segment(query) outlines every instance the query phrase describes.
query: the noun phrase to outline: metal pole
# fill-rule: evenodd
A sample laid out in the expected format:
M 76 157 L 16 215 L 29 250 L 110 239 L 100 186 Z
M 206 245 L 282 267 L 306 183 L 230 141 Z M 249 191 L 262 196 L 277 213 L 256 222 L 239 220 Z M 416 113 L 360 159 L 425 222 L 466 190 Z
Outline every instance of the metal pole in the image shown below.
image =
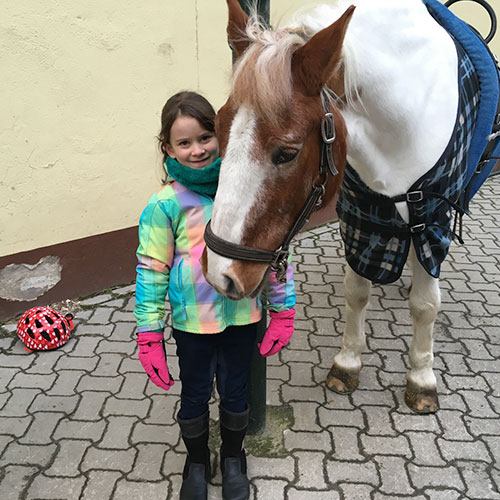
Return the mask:
M 247 397 L 250 409 L 249 418 L 248 434 L 255 434 L 264 430 L 266 422 L 266 399 L 267 395 L 266 384 L 267 379 L 266 374 L 266 359 L 261 356 L 255 344 L 249 375 Z M 270 0 L 258 0 L 256 3 L 259 14 L 266 23 L 269 23 L 269 8 Z M 257 342 L 261 341 L 265 333 L 267 322 L 267 314 L 263 309 L 262 318 L 257 327 Z M 244 11 L 249 13 L 249 7 L 255 2 L 252 0 L 238 0 Z

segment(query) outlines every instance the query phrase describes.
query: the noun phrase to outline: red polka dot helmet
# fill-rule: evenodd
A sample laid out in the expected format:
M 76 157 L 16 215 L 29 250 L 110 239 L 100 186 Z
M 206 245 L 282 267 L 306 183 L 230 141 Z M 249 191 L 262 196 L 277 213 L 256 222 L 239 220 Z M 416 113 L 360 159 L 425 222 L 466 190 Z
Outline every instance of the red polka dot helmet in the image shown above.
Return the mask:
M 17 324 L 17 334 L 28 350 L 48 350 L 58 348 L 67 342 L 71 332 L 74 327 L 72 314 L 67 314 L 64 316 L 55 310 L 47 307 L 35 307 L 25 312 Z

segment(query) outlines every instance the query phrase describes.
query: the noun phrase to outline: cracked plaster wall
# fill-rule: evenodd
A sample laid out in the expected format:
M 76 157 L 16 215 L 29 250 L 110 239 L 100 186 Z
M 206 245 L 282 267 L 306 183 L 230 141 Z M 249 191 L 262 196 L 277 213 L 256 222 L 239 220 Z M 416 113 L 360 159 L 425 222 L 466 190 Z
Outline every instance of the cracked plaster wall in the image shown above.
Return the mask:
M 161 164 L 155 140 L 159 130 L 161 108 L 170 95 L 182 89 L 199 90 L 217 106 L 222 105 L 228 92 L 231 57 L 226 41 L 227 11 L 225 1 L 191 0 L 149 0 L 142 2 L 127 0 L 92 0 L 81 2 L 19 0 L 3 4 L 0 37 L 2 65 L 0 131 L 0 257 L 133 226 L 149 198 L 160 186 Z

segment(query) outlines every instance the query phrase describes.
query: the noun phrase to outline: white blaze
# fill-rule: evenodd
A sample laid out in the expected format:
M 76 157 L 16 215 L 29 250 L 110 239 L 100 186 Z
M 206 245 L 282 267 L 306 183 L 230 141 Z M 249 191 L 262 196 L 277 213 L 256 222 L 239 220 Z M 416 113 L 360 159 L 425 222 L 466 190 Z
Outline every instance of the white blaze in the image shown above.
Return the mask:
M 264 183 L 266 169 L 255 158 L 255 135 L 256 119 L 253 111 L 245 107 L 241 107 L 237 112 L 233 120 L 230 131 L 225 156 L 222 162 L 218 188 L 213 207 L 211 227 L 215 235 L 228 241 L 239 244 L 242 237 L 243 227 L 249 216 L 249 211 L 254 204 L 261 187 Z M 216 288 L 223 289 L 223 274 L 231 264 L 233 260 L 222 257 L 208 249 L 208 265 L 207 278 Z

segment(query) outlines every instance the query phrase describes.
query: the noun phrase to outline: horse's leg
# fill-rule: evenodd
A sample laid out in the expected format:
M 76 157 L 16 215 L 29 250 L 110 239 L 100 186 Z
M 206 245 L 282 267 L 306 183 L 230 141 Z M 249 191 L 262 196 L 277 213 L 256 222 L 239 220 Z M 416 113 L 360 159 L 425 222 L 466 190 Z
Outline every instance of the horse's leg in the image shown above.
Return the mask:
M 347 265 L 344 282 L 346 306 L 346 325 L 343 337 L 341 350 L 334 358 L 332 367 L 327 376 L 326 384 L 329 389 L 339 393 L 351 393 L 358 387 L 359 375 L 362 365 L 361 360 L 361 354 L 366 344 L 364 326 L 366 309 L 368 304 L 371 288 L 371 282 L 357 274 Z
M 405 396 L 405 401 L 409 408 L 419 413 L 435 413 L 438 408 L 438 398 L 436 388 L 436 379 L 433 369 L 433 328 L 440 306 L 440 300 L 439 280 L 430 276 L 423 268 L 418 261 L 412 245 L 409 257 L 412 270 L 412 285 L 409 298 L 409 307 L 413 322 L 413 337 L 409 353 L 410 371 L 406 374 L 407 386 Z

